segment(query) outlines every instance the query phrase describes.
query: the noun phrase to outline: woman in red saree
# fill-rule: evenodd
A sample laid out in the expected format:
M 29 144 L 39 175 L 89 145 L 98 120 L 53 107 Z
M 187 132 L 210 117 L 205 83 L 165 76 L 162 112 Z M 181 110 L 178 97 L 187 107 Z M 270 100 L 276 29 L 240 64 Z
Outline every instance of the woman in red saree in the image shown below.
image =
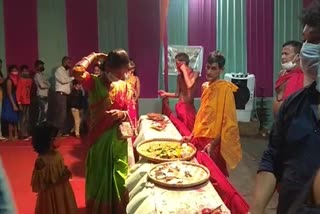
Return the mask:
M 133 60 L 130 60 L 129 66 L 126 78 L 126 82 L 130 84 L 132 90 L 134 103 L 134 109 L 135 111 L 133 115 L 131 115 L 134 125 L 136 125 L 139 117 L 139 105 L 138 100 L 140 96 L 140 80 L 136 72 L 136 66 Z
M 86 162 L 86 199 L 87 213 L 94 214 L 108 214 L 115 213 L 115 209 L 120 214 L 125 212 L 127 201 L 127 195 L 125 187 L 125 181 L 128 169 L 128 157 L 127 140 L 119 138 L 118 128 L 121 122 L 127 120 L 128 111 L 132 111 L 132 98 L 130 86 L 124 81 L 124 74 L 127 73 L 129 60 L 127 53 L 122 49 L 111 51 L 108 55 L 92 53 L 74 66 L 74 74 L 77 79 L 81 80 L 88 93 L 90 117 L 89 118 L 89 128 L 88 139 L 90 146 Z M 102 68 L 103 71 L 100 76 L 91 75 L 85 71 L 89 64 L 100 57 L 105 58 Z

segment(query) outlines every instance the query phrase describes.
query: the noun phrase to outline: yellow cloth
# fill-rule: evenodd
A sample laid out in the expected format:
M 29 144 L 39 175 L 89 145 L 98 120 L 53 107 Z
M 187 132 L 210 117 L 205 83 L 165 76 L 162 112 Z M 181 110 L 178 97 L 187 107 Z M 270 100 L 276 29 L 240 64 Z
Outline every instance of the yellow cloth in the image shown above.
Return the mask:
M 237 91 L 238 87 L 232 83 L 224 80 L 219 80 L 212 83 L 207 82 L 203 84 L 203 90 L 201 98 L 201 104 L 197 114 L 193 132 L 194 137 L 202 137 L 214 139 L 221 138 L 221 154 L 230 168 L 234 169 L 242 158 L 242 153 L 241 149 L 239 132 L 236 114 L 235 102 L 233 92 Z

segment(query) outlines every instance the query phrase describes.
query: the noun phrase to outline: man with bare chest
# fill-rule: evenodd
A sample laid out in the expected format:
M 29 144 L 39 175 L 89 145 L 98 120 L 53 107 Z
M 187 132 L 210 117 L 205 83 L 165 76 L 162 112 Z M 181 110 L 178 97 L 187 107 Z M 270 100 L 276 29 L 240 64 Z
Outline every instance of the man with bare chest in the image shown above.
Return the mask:
M 182 134 L 190 134 L 193 129 L 196 114 L 196 110 L 194 106 L 194 99 L 196 88 L 196 83 L 199 77 L 199 73 L 192 70 L 189 66 L 189 56 L 185 53 L 180 53 L 175 56 L 176 62 L 176 66 L 178 71 L 176 92 L 172 93 L 161 90 L 159 91 L 159 95 L 163 98 L 179 98 L 179 100 L 175 107 L 177 119 L 173 118 L 167 102 L 164 102 L 164 107 L 163 112 L 171 119 L 174 124 Z

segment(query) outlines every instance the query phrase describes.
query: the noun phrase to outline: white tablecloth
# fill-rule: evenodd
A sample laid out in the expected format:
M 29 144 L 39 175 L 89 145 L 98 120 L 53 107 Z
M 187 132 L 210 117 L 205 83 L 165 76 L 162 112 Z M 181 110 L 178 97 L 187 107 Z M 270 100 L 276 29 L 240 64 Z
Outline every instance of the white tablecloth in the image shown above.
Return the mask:
M 138 130 L 138 135 L 134 143 L 134 146 L 136 146 L 140 143 L 146 140 L 148 140 L 156 138 L 168 138 L 181 140 L 182 137 L 178 131 L 175 127 L 171 122 L 168 122 L 166 129 L 162 130 L 163 131 L 158 131 L 152 128 L 151 127 L 152 121 L 148 119 L 146 115 L 140 116 Z M 169 120 L 168 117 L 164 116 L 166 120 Z
M 221 206 L 223 213 L 231 213 L 224 204 L 220 197 L 210 182 L 204 184 L 193 188 L 181 189 L 168 189 L 157 186 L 149 182 L 147 174 L 154 165 L 143 160 L 141 160 L 131 167 L 129 175 L 126 181 L 126 186 L 129 192 L 129 203 L 127 207 L 127 214 L 153 214 L 157 213 L 165 214 L 169 214 L 201 213 L 202 208 L 209 208 L 214 209 Z M 133 145 L 137 145 L 145 140 L 156 138 L 161 138 L 182 139 L 180 134 L 171 122 L 169 122 L 165 130 L 161 131 L 157 131 L 150 128 L 152 121 L 148 120 L 146 116 L 141 116 L 140 120 L 139 133 Z

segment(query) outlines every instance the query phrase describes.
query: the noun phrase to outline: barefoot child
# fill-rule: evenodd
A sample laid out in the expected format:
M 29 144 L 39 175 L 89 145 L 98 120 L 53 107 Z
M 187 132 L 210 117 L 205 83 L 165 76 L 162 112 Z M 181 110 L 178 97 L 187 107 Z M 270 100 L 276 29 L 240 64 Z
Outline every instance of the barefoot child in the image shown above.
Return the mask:
M 35 211 L 35 214 L 73 214 L 77 213 L 77 207 L 73 191 L 69 181 L 71 173 L 64 164 L 62 156 L 54 147 L 54 138 L 55 132 L 54 128 L 45 123 L 36 127 L 32 141 L 34 149 L 39 155 L 37 159 L 36 159 L 31 181 L 32 191 L 38 193 Z

